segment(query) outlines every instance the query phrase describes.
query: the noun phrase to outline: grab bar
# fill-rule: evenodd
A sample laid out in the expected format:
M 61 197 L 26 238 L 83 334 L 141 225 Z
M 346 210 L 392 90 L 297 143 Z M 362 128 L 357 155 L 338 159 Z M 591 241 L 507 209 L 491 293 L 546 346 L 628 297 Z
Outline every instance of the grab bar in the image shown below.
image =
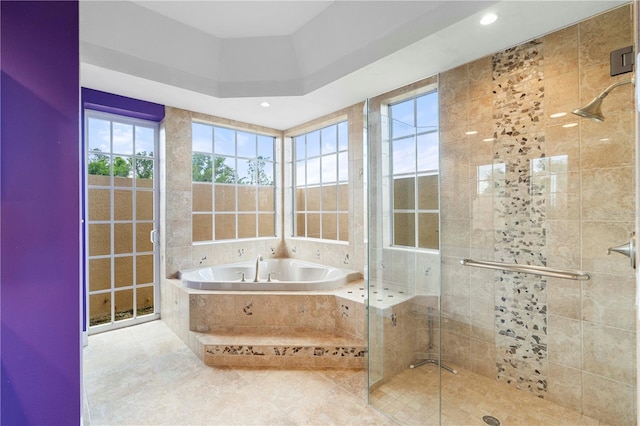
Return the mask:
M 531 265 L 513 264 L 498 262 L 470 259 L 461 259 L 461 265 L 476 267 L 521 273 L 525 273 L 574 280 L 589 280 L 591 277 L 589 273 L 581 271 L 575 271 L 551 268 L 540 266 Z

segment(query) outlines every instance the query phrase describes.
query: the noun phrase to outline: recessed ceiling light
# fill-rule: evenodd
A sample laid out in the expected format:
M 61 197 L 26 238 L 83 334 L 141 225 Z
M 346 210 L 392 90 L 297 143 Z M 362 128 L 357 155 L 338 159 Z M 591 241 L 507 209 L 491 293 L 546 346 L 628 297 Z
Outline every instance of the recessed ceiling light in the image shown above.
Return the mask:
M 569 128 L 577 126 L 578 124 L 577 122 L 574 122 L 570 123 L 562 125 L 563 128 Z
M 485 15 L 484 15 L 480 21 L 480 24 L 483 25 L 489 25 L 495 22 L 498 18 L 499 17 L 495 14 L 493 13 L 489 13 Z
M 496 139 L 494 138 L 486 138 L 482 140 L 485 142 L 492 142 Z
M 477 131 L 468 131 L 464 133 L 467 135 L 474 135 L 478 133 Z
M 565 112 L 559 112 L 550 115 L 550 118 L 559 118 L 567 115 L 567 113 Z
M 260 103 L 260 107 L 261 106 L 264 108 L 268 108 L 270 105 L 270 103 L 266 101 L 264 101 Z

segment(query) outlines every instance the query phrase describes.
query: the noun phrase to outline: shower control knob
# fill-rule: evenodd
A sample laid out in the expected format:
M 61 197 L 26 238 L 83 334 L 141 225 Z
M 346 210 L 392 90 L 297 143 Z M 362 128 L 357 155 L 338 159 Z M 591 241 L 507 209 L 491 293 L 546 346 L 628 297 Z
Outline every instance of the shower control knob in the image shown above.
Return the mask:
M 635 235 L 634 231 L 630 236 L 630 241 L 626 244 L 621 245 L 616 247 L 609 247 L 607 254 L 609 255 L 613 252 L 619 253 L 624 255 L 630 258 L 631 267 L 635 269 L 636 267 L 636 250 Z

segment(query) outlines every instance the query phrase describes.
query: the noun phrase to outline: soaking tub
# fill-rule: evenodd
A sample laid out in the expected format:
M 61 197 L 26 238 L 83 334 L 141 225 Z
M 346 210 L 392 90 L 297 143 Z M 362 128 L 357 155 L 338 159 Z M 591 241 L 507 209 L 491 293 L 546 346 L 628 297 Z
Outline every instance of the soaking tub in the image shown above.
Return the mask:
M 181 271 L 180 278 L 188 288 L 204 290 L 262 291 L 303 291 L 326 290 L 338 288 L 361 278 L 361 274 L 357 271 L 340 268 L 336 268 L 294 259 L 266 259 L 259 261 L 251 261 L 240 263 L 215 266 Z M 256 265 L 258 265 L 258 281 L 254 282 L 256 274 Z

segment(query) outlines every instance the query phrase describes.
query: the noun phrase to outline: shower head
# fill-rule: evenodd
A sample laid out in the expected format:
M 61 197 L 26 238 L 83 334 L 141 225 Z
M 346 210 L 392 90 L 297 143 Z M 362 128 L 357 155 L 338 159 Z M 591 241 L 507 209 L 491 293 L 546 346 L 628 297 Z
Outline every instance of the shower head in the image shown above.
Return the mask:
M 618 82 L 613 84 L 604 90 L 600 95 L 595 98 L 588 104 L 583 107 L 573 110 L 572 113 L 595 121 L 602 122 L 604 121 L 604 117 L 601 111 L 602 102 L 605 97 L 616 87 L 623 85 L 635 83 L 633 77 L 632 79 L 625 81 Z
M 576 109 L 571 112 L 582 117 L 590 119 L 595 121 L 602 122 L 604 121 L 604 117 L 601 111 L 602 102 L 605 96 L 602 95 L 595 98 L 588 104 L 581 108 Z

